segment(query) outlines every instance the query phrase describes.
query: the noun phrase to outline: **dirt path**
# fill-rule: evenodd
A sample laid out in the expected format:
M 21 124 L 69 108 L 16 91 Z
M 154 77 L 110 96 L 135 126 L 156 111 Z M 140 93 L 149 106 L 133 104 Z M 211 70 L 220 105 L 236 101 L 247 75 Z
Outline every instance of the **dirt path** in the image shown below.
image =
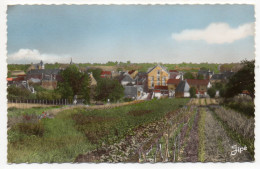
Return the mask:
M 221 125 L 213 116 L 212 112 L 207 108 L 206 107 L 205 128 L 205 162 L 239 162 L 252 161 L 252 159 L 251 159 L 248 151 L 242 151 L 241 153 L 237 152 L 236 155 L 231 155 L 232 150 L 233 152 L 232 146 L 236 145 L 237 146 L 241 147 L 237 142 L 233 141 L 226 133 L 224 129 Z
M 76 108 L 84 108 L 89 110 L 102 109 L 108 109 L 118 107 L 130 105 L 139 103 L 144 102 L 143 100 L 139 100 L 137 101 L 125 102 L 121 103 L 117 103 L 102 105 L 95 105 L 91 106 L 83 105 L 73 105 L 60 108 L 54 109 L 53 109 L 46 111 L 48 114 L 56 116 L 54 115 L 56 115 L 60 112 L 66 110 L 68 110 Z

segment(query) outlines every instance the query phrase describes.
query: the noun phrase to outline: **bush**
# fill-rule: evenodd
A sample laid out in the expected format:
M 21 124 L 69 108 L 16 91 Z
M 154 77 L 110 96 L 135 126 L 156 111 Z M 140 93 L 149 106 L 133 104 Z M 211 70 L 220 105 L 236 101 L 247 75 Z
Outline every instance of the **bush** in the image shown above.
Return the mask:
M 192 98 L 196 98 L 196 89 L 193 87 L 192 86 L 189 90 L 190 96 Z
M 14 130 L 16 131 L 20 131 L 19 132 L 30 136 L 31 135 L 39 136 L 42 137 L 44 133 L 44 127 L 42 123 L 40 122 L 36 123 L 18 123 L 18 124 L 14 126 Z
M 214 98 L 216 94 L 216 92 L 215 88 L 209 88 L 207 91 L 208 95 L 212 98 Z

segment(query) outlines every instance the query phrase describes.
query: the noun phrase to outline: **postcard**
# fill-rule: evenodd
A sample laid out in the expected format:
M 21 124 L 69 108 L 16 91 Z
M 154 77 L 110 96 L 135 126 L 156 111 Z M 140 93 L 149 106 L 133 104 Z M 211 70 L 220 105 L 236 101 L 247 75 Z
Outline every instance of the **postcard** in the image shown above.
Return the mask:
M 192 162 L 198 163 L 221 162 L 255 162 L 255 21 L 255 4 L 185 4 L 151 5 L 147 4 L 137 5 L 130 4 L 90 5 L 86 4 L 78 5 L 43 5 L 16 4 L 7 6 L 7 60 L 6 90 L 7 96 L 7 163 L 11 164 L 32 163 L 168 163 L 172 164 Z

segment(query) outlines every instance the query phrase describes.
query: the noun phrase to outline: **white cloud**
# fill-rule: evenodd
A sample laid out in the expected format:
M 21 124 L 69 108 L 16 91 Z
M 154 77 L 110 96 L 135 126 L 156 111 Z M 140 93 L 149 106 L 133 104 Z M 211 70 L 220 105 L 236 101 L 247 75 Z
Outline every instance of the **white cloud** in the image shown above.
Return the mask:
M 236 28 L 232 28 L 226 23 L 211 23 L 209 26 L 204 29 L 199 30 L 199 29 L 184 30 L 181 32 L 172 34 L 172 38 L 178 41 L 183 41 L 192 40 L 194 41 L 201 40 L 205 41 L 210 44 L 218 44 L 231 43 L 237 40 L 239 40 L 245 38 L 249 36 L 253 36 L 254 34 L 254 23 L 249 23 L 241 25 L 240 26 Z
M 54 54 L 48 54 L 40 53 L 38 50 L 34 49 L 33 50 L 29 49 L 18 49 L 20 50 L 16 52 L 8 55 L 7 57 L 7 61 L 9 64 L 13 63 L 26 64 L 33 63 L 37 63 L 41 60 L 46 63 L 53 63 L 57 62 L 64 63 L 68 62 L 69 64 L 70 58 L 69 56 L 62 56 Z

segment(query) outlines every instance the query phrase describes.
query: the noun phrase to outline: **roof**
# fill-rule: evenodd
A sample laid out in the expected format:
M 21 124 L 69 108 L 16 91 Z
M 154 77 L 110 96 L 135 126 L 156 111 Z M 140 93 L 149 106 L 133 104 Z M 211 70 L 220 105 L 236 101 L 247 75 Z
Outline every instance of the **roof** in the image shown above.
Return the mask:
M 148 69 L 147 74 L 149 73 L 154 69 L 159 66 L 160 68 L 161 66 L 161 69 L 168 73 L 169 73 L 165 67 L 160 65 L 157 65 L 153 67 Z
M 168 87 L 166 86 L 156 86 L 155 85 L 154 90 L 168 90 Z
M 180 84 L 178 83 L 182 80 L 178 79 L 168 79 L 167 84 Z
M 7 81 L 13 81 L 13 78 L 7 78 Z
M 131 74 L 135 72 L 135 70 L 132 70 L 128 71 L 128 74 Z
M 28 70 L 27 75 L 34 74 L 57 74 L 55 75 L 60 74 L 58 73 L 62 70 L 58 69 L 33 69 L 29 71 Z
M 175 90 L 175 92 L 181 92 L 179 93 L 184 92 L 189 92 L 189 87 L 190 89 L 189 85 L 186 80 L 182 80 L 178 85 Z
M 111 75 L 112 74 L 111 71 L 103 71 L 102 70 L 101 75 Z
M 209 81 L 210 80 L 202 79 L 187 79 L 187 83 L 190 85 L 208 85 Z
M 131 82 L 135 81 L 129 74 L 125 74 L 122 80 L 122 81 L 126 81 Z
M 229 78 L 234 75 L 234 72 L 227 71 L 229 72 L 225 72 L 218 74 L 216 74 L 212 75 L 211 80 L 219 80 Z

